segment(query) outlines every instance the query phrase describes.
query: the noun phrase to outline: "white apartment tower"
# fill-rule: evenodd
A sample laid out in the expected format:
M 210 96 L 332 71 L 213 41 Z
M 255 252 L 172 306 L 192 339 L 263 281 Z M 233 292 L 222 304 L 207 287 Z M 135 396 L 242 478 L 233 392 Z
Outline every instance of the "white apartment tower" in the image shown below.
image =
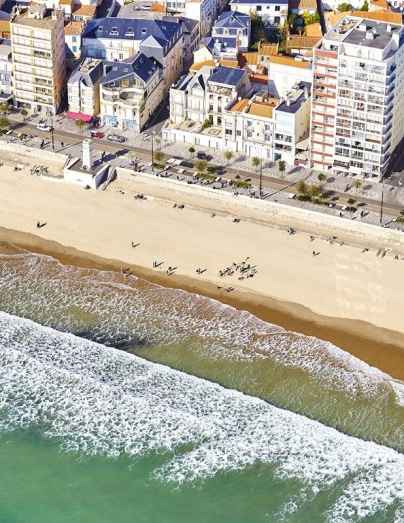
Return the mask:
M 311 165 L 316 169 L 337 174 L 357 174 L 365 178 L 372 178 L 380 180 L 386 175 L 393 152 L 404 135 L 404 26 L 355 17 L 347 15 L 326 34 L 313 50 L 313 77 L 311 123 Z
M 60 105 L 66 81 L 64 26 L 63 10 L 51 10 L 42 5 L 34 5 L 25 9 L 15 6 L 11 19 L 11 43 L 13 62 L 14 90 L 15 100 L 23 107 L 49 114 L 57 114 Z

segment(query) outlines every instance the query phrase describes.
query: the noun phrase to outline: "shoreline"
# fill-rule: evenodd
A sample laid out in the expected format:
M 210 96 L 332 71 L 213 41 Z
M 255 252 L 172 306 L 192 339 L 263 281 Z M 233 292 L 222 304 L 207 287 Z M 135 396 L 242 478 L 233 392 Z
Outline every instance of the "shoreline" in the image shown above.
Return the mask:
M 219 196 L 213 191 L 204 192 L 154 177 L 132 176 L 128 179 L 118 178 L 105 191 L 85 190 L 81 187 L 61 180 L 57 183 L 28 174 L 34 159 L 24 157 L 27 165 L 20 171 L 14 172 L 11 166 L 3 165 L 0 171 L 0 238 L 32 252 L 50 255 L 65 264 L 118 271 L 122 266 L 130 267 L 134 275 L 165 287 L 177 288 L 212 298 L 241 310 L 246 310 L 263 320 L 290 330 L 327 341 L 400 380 L 404 380 L 404 325 L 402 321 L 402 291 L 400 283 L 404 269 L 404 240 L 382 243 L 361 226 L 362 235 L 353 233 L 350 221 L 318 218 L 318 223 L 309 223 L 303 211 L 294 215 L 286 208 L 265 206 L 265 202 Z M 256 271 L 254 277 L 241 279 L 239 272 L 221 277 L 218 272 L 247 258 Z M 178 269 L 170 276 L 165 273 L 169 265 Z M 383 256 L 376 256 L 379 246 L 386 248 Z M 286 234 L 286 228 L 295 227 L 297 234 Z M 225 286 L 233 287 L 235 292 L 225 292 Z M 39 229 L 35 226 L 38 221 L 47 225 Z M 198 267 L 203 267 L 203 273 L 195 274 Z M 140 194 L 146 195 L 141 200 L 135 197 Z M 329 241 L 330 237 L 337 237 L 338 241 Z M 315 241 L 310 241 L 310 235 L 315 235 Z
M 341 349 L 390 375 L 395 379 L 404 381 L 404 335 L 399 332 L 381 328 L 361 320 L 344 319 L 319 315 L 305 307 L 296 303 L 284 302 L 271 297 L 249 292 L 234 294 L 229 293 L 223 294 L 212 284 L 201 282 L 196 279 L 177 275 L 167 276 L 165 272 L 158 272 L 139 266 L 132 266 L 134 276 L 158 285 L 179 289 L 217 300 L 238 310 L 245 310 L 266 322 L 281 326 L 285 329 L 330 342 Z M 119 272 L 125 261 L 107 259 L 44 239 L 32 234 L 0 227 L 0 238 L 28 251 L 53 257 L 63 264 L 86 268 Z

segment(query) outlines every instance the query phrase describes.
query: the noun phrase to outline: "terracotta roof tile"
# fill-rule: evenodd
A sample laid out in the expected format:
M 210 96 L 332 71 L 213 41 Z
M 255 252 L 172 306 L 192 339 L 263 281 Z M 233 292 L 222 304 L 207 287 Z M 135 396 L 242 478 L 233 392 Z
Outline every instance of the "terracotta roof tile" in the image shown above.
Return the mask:
M 262 45 L 260 49 L 258 51 L 258 55 L 264 55 L 271 56 L 276 55 L 278 54 L 278 50 L 277 45 Z
M 80 6 L 76 6 L 73 11 L 73 15 L 76 16 L 81 16 L 79 15 L 86 16 L 90 16 L 94 17 L 96 12 L 96 6 L 90 5 L 82 5 Z
M 220 60 L 219 64 L 223 66 L 231 67 L 236 68 L 238 68 L 238 64 L 237 60 Z
M 84 22 L 78 21 L 70 21 L 65 25 L 64 30 L 65 35 L 81 35 L 83 31 L 85 26 Z
M 200 70 L 203 66 L 208 66 L 213 67 L 215 66 L 215 62 L 212 60 L 208 60 L 204 62 L 198 62 L 191 65 L 190 70 L 196 71 Z
M 271 99 L 266 102 L 253 102 L 250 107 L 248 112 L 249 114 L 263 117 L 268 118 L 272 118 L 273 114 L 273 111 L 277 104 L 277 100 Z
M 367 12 L 365 13 L 361 11 L 353 11 L 351 14 L 358 17 L 390 23 L 399 24 L 401 25 L 402 21 L 402 13 L 395 13 L 388 11 L 379 11 Z
M 311 49 L 321 40 L 321 36 L 306 36 L 290 35 L 287 40 L 287 48 Z
M 273 63 L 282 64 L 287 66 L 291 66 L 301 68 L 306 68 L 310 65 L 309 62 L 305 61 L 299 61 L 294 59 L 294 58 L 282 56 L 274 56 L 270 58 L 270 62 Z
M 244 108 L 248 105 L 249 101 L 248 99 L 243 99 L 239 101 L 232 107 L 231 111 L 236 112 L 242 112 Z

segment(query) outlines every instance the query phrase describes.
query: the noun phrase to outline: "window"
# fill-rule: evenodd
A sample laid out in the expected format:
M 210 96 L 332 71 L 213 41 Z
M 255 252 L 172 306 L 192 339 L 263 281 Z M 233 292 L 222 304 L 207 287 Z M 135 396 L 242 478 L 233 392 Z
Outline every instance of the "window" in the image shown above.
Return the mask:
M 77 37 L 75 36 L 72 37 L 72 42 L 77 42 Z
M 275 11 L 280 11 L 280 6 L 275 5 L 277 6 L 275 6 Z
M 256 9 L 258 11 L 262 11 L 262 6 L 257 6 Z
M 77 46 L 73 46 L 72 49 L 74 53 L 76 53 L 78 49 Z
M 281 20 L 280 21 L 280 17 L 276 16 L 274 18 L 274 23 L 276 24 L 280 24 Z

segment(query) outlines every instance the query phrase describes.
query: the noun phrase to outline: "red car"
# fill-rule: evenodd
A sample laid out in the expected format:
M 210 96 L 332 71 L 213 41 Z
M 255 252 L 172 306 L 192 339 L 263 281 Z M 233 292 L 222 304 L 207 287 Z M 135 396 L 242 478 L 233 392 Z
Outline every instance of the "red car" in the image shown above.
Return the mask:
M 104 133 L 97 131 L 91 131 L 90 133 L 92 138 L 102 138 L 104 137 Z

